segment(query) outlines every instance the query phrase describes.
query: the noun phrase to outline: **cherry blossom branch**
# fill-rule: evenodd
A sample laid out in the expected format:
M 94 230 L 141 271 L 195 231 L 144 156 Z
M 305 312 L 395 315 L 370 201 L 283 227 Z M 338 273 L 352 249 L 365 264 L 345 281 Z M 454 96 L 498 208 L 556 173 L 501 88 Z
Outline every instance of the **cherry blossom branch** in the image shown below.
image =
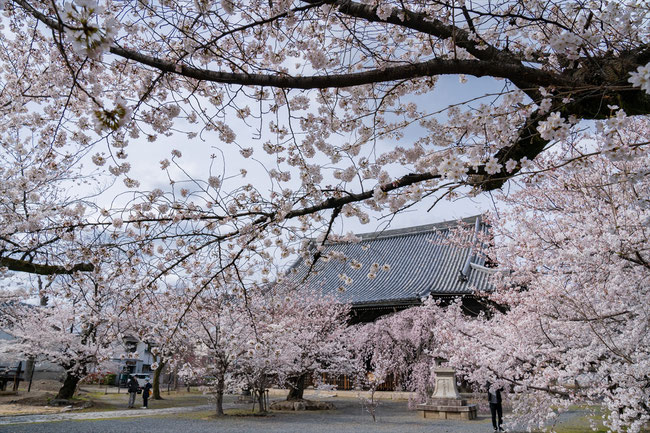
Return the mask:
M 366 20 L 370 22 L 377 22 L 386 23 L 414 30 L 444 39 L 454 38 L 455 45 L 466 50 L 475 57 L 482 60 L 493 60 L 499 57 L 512 61 L 513 59 L 510 54 L 485 43 L 478 43 L 471 38 L 468 32 L 456 26 L 446 24 L 436 19 L 431 19 L 430 15 L 410 11 L 405 8 L 398 9 L 394 8 L 390 15 L 385 20 L 378 16 L 376 7 L 347 0 L 329 0 L 324 3 L 338 6 L 338 11 L 349 16 Z M 302 0 L 307 3 L 317 3 L 313 0 Z
M 632 312 L 628 310 L 624 311 L 610 314 L 596 317 L 586 317 L 569 318 L 565 320 L 576 322 L 585 322 L 602 321 L 615 318 L 621 316 L 632 314 Z
M 360 202 L 372 198 L 374 194 L 373 189 L 358 193 L 350 193 L 343 197 L 332 197 L 318 204 L 288 212 L 285 216 L 286 219 L 311 214 L 323 210 L 336 208 L 351 203 Z M 380 189 L 384 192 L 388 192 L 411 185 L 429 180 L 438 179 L 442 177 L 438 174 L 426 173 L 412 173 L 401 177 L 390 183 L 381 186 Z
M 146 55 L 138 51 L 113 44 L 110 48 L 111 53 L 163 71 L 169 72 L 204 81 L 251 86 L 267 86 L 281 88 L 310 89 L 321 88 L 338 88 L 438 75 L 463 74 L 479 77 L 488 76 L 507 78 L 514 82 L 523 82 L 540 86 L 556 85 L 560 86 L 566 84 L 566 80 L 552 73 L 525 66 L 517 61 L 508 63 L 501 59 L 497 59 L 497 53 L 487 50 L 476 50 L 475 56 L 481 60 L 454 60 L 434 59 L 419 63 L 349 74 L 334 74 L 323 76 L 294 76 L 278 74 L 264 74 L 230 73 L 197 68 L 187 65 L 181 65 L 174 61 L 161 59 Z M 34 17 L 51 28 L 60 32 L 64 31 L 65 25 L 48 17 L 34 8 L 25 0 L 14 1 Z M 453 30 L 438 23 L 437 27 L 427 28 L 429 32 L 442 35 L 449 33 Z M 427 23 L 420 17 L 413 16 L 414 28 L 419 29 Z M 356 8 L 350 3 L 350 11 L 365 11 L 366 7 Z M 471 50 L 471 45 L 465 44 L 462 39 L 458 42 L 461 47 Z M 368 18 L 369 14 L 364 12 L 364 18 Z M 454 32 L 462 32 L 459 28 Z M 481 51 L 488 51 L 486 55 Z
M 327 241 L 333 227 L 334 223 L 336 219 L 339 215 L 341 211 L 342 207 L 336 207 L 333 211 L 331 216 L 325 233 L 323 239 L 321 243 L 321 247 L 325 245 Z M 317 262 L 320 258 L 322 254 L 320 249 L 317 249 L 312 258 L 309 268 L 306 273 L 300 284 L 304 284 L 311 275 L 313 269 Z
M 253 27 L 271 23 L 288 16 L 290 12 L 284 12 L 265 19 L 252 21 L 252 22 L 222 33 L 216 37 L 205 43 L 201 44 L 198 48 L 206 49 L 220 40 L 220 39 L 238 32 L 242 32 Z M 306 6 L 298 7 L 291 9 L 291 13 L 302 12 L 322 5 L 327 2 L 320 0 Z
M 621 258 L 625 260 L 636 264 L 644 267 L 648 269 L 650 269 L 650 263 L 642 257 L 639 251 L 635 251 L 635 254 L 636 258 L 630 257 L 621 253 L 618 254 Z

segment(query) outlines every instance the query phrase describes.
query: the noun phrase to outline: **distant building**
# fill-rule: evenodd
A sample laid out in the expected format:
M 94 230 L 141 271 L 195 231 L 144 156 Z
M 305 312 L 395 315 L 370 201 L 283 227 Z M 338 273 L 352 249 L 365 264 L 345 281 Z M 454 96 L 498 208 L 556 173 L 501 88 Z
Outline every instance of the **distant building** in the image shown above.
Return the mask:
M 122 375 L 121 379 L 124 383 L 128 374 L 154 374 L 151 366 L 154 361 L 153 355 L 151 351 L 153 344 L 141 341 L 134 337 L 125 337 L 122 342 L 123 344 L 118 347 L 115 351 L 112 360 L 117 367 L 118 378 Z
M 486 232 L 488 226 L 477 216 L 463 219 L 462 223 L 471 229 L 467 237 L 467 246 L 461 247 L 444 243 L 449 239 L 452 229 L 458 227 L 458 221 L 452 221 L 394 230 L 388 230 L 357 235 L 361 238 L 361 242 L 339 242 L 327 243 L 321 253 L 323 257 L 335 252 L 345 259 L 318 260 L 307 277 L 308 267 L 301 258 L 292 267 L 286 276 L 292 283 L 320 290 L 325 294 L 330 294 L 352 306 L 351 323 L 370 322 L 383 315 L 418 305 L 428 296 L 445 299 L 461 299 L 469 314 L 476 314 L 482 309 L 475 296 L 476 292 L 492 290 L 490 275 L 496 271 L 478 251 L 478 232 Z

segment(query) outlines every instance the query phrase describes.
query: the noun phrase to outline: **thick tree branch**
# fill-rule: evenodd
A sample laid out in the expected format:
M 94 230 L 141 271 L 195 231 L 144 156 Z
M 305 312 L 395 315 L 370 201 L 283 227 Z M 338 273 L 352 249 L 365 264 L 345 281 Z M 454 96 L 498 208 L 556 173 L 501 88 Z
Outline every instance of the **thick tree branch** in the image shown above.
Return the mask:
M 490 45 L 461 28 L 447 24 L 421 13 L 412 12 L 405 9 L 395 11 L 385 20 L 378 18 L 375 7 L 347 0 L 302 0 L 311 6 L 318 6 L 325 3 L 337 6 L 340 13 L 371 22 L 382 22 L 407 28 L 443 39 L 453 38 L 455 45 L 466 50 L 479 60 L 434 59 L 413 64 L 406 64 L 388 68 L 376 68 L 364 72 L 309 76 L 293 76 L 278 73 L 256 74 L 224 72 L 198 68 L 182 64 L 180 59 L 162 59 L 146 55 L 141 52 L 114 44 L 110 48 L 110 52 L 120 57 L 166 72 L 178 74 L 199 80 L 229 84 L 303 89 L 326 88 L 337 88 L 449 74 L 463 74 L 478 77 L 488 76 L 508 79 L 534 99 L 538 97 L 536 87 L 555 86 L 565 92 L 569 89 L 573 94 L 592 93 L 573 113 L 585 118 L 594 118 L 602 115 L 600 108 L 610 103 L 619 105 L 630 114 L 647 114 L 650 110 L 650 98 L 644 92 L 632 88 L 627 82 L 629 72 L 650 60 L 650 47 L 646 44 L 630 52 L 623 52 L 616 56 L 594 57 L 590 59 L 592 66 L 585 65 L 581 68 L 568 70 L 560 74 L 523 65 L 515 55 Z M 35 18 L 57 32 L 64 32 L 64 23 L 41 12 L 32 6 L 28 0 L 12 0 Z M 600 104 L 596 100 L 599 96 L 602 100 Z M 591 113 L 595 108 L 596 116 Z
M 537 130 L 540 122 L 549 116 L 542 116 L 537 110 L 529 116 L 526 123 L 519 131 L 519 136 L 516 142 L 510 146 L 500 149 L 494 156 L 503 167 L 511 159 L 518 162 L 525 158 L 531 161 L 544 150 L 549 141 L 542 138 Z M 505 167 L 493 175 L 486 174 L 481 168 L 479 175 L 473 179 L 474 183 L 479 184 L 482 190 L 487 191 L 491 191 L 500 188 L 509 179 L 521 170 L 521 166 L 519 162 L 512 172 L 506 173 Z
M 53 275 L 72 274 L 76 272 L 90 272 L 94 270 L 94 265 L 87 263 L 82 263 L 76 264 L 69 268 L 63 266 L 39 264 L 33 263 L 25 260 L 21 260 L 5 257 L 0 257 L 0 266 L 5 267 L 12 271 L 43 275 Z
M 478 77 L 488 76 L 508 79 L 514 82 L 521 81 L 540 86 L 563 86 L 568 84 L 561 77 L 538 69 L 528 67 L 515 63 L 506 63 L 498 61 L 434 59 L 414 64 L 409 64 L 357 73 L 309 76 L 296 76 L 276 74 L 247 74 L 216 71 L 178 64 L 173 61 L 152 57 L 137 51 L 113 45 L 109 50 L 115 55 L 164 71 L 203 81 L 250 86 L 264 86 L 280 88 L 307 89 L 339 88 L 441 75 L 450 75 L 463 74 Z

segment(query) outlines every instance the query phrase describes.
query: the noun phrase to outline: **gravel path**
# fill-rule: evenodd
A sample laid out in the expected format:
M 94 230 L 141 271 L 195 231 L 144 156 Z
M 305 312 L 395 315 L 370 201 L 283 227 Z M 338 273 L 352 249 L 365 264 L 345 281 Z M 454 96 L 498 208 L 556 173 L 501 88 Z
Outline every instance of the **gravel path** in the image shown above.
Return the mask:
M 337 433 L 341 432 L 366 433 L 396 432 L 401 433 L 429 432 L 434 433 L 487 433 L 492 432 L 490 417 L 484 415 L 473 421 L 425 420 L 419 417 L 416 412 L 408 410 L 406 401 L 382 401 L 377 410 L 377 422 L 373 422 L 371 416 L 362 409 L 358 400 L 337 398 L 332 400 L 338 409 L 331 411 L 297 412 L 278 412 L 266 417 L 244 417 L 230 416 L 220 419 L 208 418 L 209 412 L 198 411 L 212 411 L 212 406 L 197 406 L 181 408 L 139 410 L 126 410 L 106 412 L 70 413 L 50 415 L 15 417 L 0 417 L 0 432 L 23 433 L 51 433 L 55 432 L 70 433 L 114 433 L 118 432 L 159 433 L 229 433 L 233 432 L 286 433 Z M 229 404 L 228 407 L 237 407 Z
M 199 411 L 207 411 L 212 409 L 213 405 L 202 405 L 200 406 L 181 407 L 158 409 L 143 409 L 139 408 L 115 411 L 91 412 L 73 413 L 75 412 L 66 412 L 53 414 L 8 416 L 0 417 L 0 431 L 3 431 L 1 426 L 12 424 L 26 424 L 76 420 L 89 420 L 119 418 L 150 417 L 155 417 L 165 415 L 169 415 Z

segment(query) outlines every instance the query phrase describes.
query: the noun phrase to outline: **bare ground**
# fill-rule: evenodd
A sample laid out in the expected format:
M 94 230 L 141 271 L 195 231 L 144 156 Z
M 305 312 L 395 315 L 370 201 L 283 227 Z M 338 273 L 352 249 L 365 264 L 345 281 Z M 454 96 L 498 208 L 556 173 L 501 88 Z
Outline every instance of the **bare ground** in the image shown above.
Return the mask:
M 91 385 L 81 385 L 68 406 L 48 406 L 49 401 L 55 397 L 56 393 L 61 386 L 61 382 L 53 381 L 35 381 L 32 385 L 31 391 L 27 393 L 27 386 L 21 386 L 18 392 L 0 392 L 0 417 L 19 415 L 50 414 L 71 411 L 102 411 L 119 410 L 127 407 L 128 395 L 123 388 L 119 390 L 114 387 L 110 387 Z M 209 404 L 209 398 L 198 392 L 172 391 L 168 394 L 165 390 L 162 394 L 164 400 L 150 400 L 150 407 L 161 408 Z M 136 402 L 138 408 L 142 402 L 141 395 L 138 395 Z
M 26 414 L 58 413 L 66 410 L 66 407 L 51 407 L 47 406 L 48 401 L 56 396 L 55 392 L 49 391 L 45 389 L 35 389 L 33 386 L 31 392 L 21 389 L 17 392 L 4 392 L 0 393 L 0 416 L 4 416 Z

